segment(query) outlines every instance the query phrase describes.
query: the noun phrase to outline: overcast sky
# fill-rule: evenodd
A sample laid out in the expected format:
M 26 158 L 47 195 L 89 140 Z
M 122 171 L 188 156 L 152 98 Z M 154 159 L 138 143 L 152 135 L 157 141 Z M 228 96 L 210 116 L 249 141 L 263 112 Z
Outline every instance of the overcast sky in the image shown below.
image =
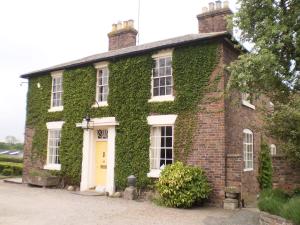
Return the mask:
M 25 123 L 27 83 L 20 84 L 28 81 L 18 78 L 21 74 L 98 53 L 107 51 L 108 47 L 107 33 L 111 31 L 111 25 L 116 22 L 131 19 L 135 19 L 135 25 L 137 29 L 138 0 L 38 0 L 0 0 L 0 7 L 0 114 L 0 141 L 10 134 L 23 141 Z M 197 22 L 196 15 L 200 13 L 203 6 L 207 5 L 209 1 L 201 0 L 141 0 L 140 15 L 140 44 L 146 43 L 197 32 Z M 230 2 L 230 8 L 235 9 L 234 0 Z

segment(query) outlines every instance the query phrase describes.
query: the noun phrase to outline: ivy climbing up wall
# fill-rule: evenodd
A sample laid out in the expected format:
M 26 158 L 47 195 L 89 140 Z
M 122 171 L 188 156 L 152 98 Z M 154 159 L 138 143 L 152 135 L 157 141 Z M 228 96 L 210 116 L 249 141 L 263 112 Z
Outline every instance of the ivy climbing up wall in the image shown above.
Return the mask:
M 75 124 L 82 121 L 85 115 L 89 114 L 92 118 L 99 117 L 115 116 L 119 124 L 116 129 L 116 157 L 115 176 L 117 188 L 123 189 L 126 185 L 126 179 L 128 175 L 133 174 L 137 177 L 137 185 L 144 188 L 149 182 L 147 175 L 149 168 L 150 127 L 147 123 L 147 116 L 154 114 L 178 114 L 175 126 L 175 141 L 174 146 L 175 160 L 184 161 L 191 150 L 193 134 L 195 127 L 197 105 L 201 100 L 212 72 L 219 60 L 218 44 L 201 43 L 193 46 L 176 48 L 173 53 L 173 69 L 175 98 L 174 102 L 147 103 L 151 96 L 151 71 L 153 64 L 152 53 L 110 61 L 109 66 L 110 73 L 109 86 L 108 107 L 93 108 L 96 91 L 96 71 L 92 65 L 80 68 L 65 70 L 63 76 L 63 85 L 64 91 L 63 96 L 64 108 L 62 112 L 48 113 L 51 97 L 51 74 L 29 79 L 27 118 L 26 126 L 36 130 L 33 140 L 32 154 L 45 160 L 47 149 L 47 133 L 46 122 L 53 121 L 65 121 L 62 131 L 62 136 L 60 154 L 62 169 L 60 173 L 67 183 L 74 184 L 79 184 L 80 180 L 82 155 L 83 133 L 82 129 L 76 128 Z M 39 89 L 37 83 L 41 85 Z

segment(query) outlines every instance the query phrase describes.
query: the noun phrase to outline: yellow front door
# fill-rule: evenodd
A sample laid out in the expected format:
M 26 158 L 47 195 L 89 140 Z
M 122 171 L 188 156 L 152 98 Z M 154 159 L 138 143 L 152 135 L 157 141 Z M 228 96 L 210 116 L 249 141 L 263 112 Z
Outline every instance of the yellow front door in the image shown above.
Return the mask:
M 107 165 L 107 141 L 99 141 L 97 142 L 96 143 L 96 185 L 104 186 L 106 183 Z

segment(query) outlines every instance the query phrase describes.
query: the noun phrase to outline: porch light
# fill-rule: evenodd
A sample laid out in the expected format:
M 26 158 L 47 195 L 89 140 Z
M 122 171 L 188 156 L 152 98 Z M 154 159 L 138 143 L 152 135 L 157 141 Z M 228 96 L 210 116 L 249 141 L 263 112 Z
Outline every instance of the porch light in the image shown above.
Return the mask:
M 88 114 L 87 114 L 83 120 L 84 122 L 82 128 L 85 129 L 90 129 L 90 125 L 91 119 Z

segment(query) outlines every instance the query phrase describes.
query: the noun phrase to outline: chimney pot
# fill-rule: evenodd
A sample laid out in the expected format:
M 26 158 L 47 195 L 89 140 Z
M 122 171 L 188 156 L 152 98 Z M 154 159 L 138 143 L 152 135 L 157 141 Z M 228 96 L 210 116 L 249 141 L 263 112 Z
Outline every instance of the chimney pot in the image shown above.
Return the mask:
M 123 24 L 123 28 L 127 29 L 128 27 L 128 21 L 124 21 Z
M 112 32 L 115 32 L 117 29 L 117 24 L 112 24 Z
M 215 10 L 215 6 L 214 2 L 210 2 L 209 5 L 209 11 L 214 11 Z
M 216 7 L 216 11 L 217 10 L 222 8 L 221 1 L 219 0 L 215 2 Z
M 130 28 L 134 28 L 134 21 L 132 19 L 127 21 L 128 23 L 128 27 Z
M 223 3 L 223 8 L 229 8 L 229 1 L 225 0 Z
M 208 10 L 208 8 L 207 7 L 203 7 L 202 9 L 202 13 L 206 13 Z
M 122 23 L 123 22 L 118 22 L 117 25 L 117 30 L 121 30 L 123 26 Z

